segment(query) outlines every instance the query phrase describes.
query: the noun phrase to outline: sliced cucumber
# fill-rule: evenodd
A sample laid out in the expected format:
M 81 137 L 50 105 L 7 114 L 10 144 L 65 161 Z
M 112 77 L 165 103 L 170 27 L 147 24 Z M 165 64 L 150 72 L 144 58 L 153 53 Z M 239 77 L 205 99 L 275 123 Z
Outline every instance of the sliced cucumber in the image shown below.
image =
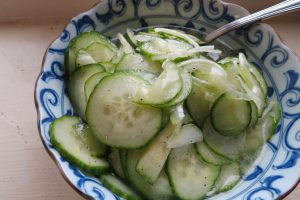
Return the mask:
M 153 73 L 159 73 L 162 71 L 161 64 L 157 62 L 152 61 L 144 57 L 140 54 L 136 53 L 133 53 L 129 54 L 125 54 L 118 64 L 116 71 L 138 70 L 147 71 Z
M 267 84 L 264 78 L 262 73 L 252 64 L 249 63 L 250 69 L 249 69 L 251 73 L 252 74 L 253 74 L 256 79 L 259 83 L 259 85 L 261 88 L 265 96 L 267 95 L 267 88 L 268 90 Z
M 100 62 L 97 64 L 100 64 L 104 67 L 106 72 L 110 73 L 114 73 L 116 66 L 117 65 L 111 62 Z
M 203 87 L 203 85 L 193 82 L 193 85 L 192 90 L 186 101 L 187 108 L 191 116 L 199 127 L 202 127 L 204 120 L 209 116 L 210 112 L 210 108 L 212 104 L 218 96 L 214 93 L 210 91 Z
M 110 62 L 116 55 L 115 49 L 111 48 L 111 46 L 101 43 L 96 42 L 91 44 L 84 50 L 94 59 L 95 62 Z
M 177 148 L 185 145 L 192 144 L 197 142 L 202 141 L 203 137 L 202 131 L 195 125 L 193 124 L 187 124 L 182 126 L 179 132 L 175 132 L 169 139 L 167 142 L 167 147 L 170 148 Z
M 100 179 L 104 186 L 117 195 L 128 200 L 142 200 L 143 198 L 141 197 L 133 190 L 126 184 L 116 177 L 112 175 L 108 174 L 104 174 L 106 175 L 101 175 L 99 179 Z
M 134 100 L 136 103 L 148 105 L 160 105 L 168 102 L 174 98 L 180 91 L 182 87 L 183 83 L 181 77 L 180 72 L 176 65 L 172 62 L 168 61 L 165 61 L 162 66 L 164 70 L 163 71 L 152 85 L 142 85 L 134 98 Z
M 135 51 L 134 49 L 125 38 L 122 34 L 119 33 L 118 32 L 117 37 L 120 42 L 120 47 L 121 51 L 122 51 L 126 54 L 134 53 Z
M 90 65 L 84 66 L 74 72 L 69 78 L 67 83 L 68 85 L 68 92 L 72 105 L 81 118 L 85 120 L 85 113 L 87 101 L 86 100 L 85 93 L 84 89 L 85 83 L 91 76 L 97 73 L 105 71 L 104 70 L 104 68 L 100 65 L 96 64 L 92 64 Z
M 146 199 L 157 200 L 169 200 L 174 199 L 174 196 L 170 187 L 167 176 L 163 170 L 154 184 L 151 184 L 146 181 L 143 177 L 136 172 L 136 167 L 137 163 L 140 159 L 143 154 L 143 150 L 130 150 L 126 155 L 126 170 L 128 174 L 128 178 L 129 180 L 137 190 L 141 192 L 146 198 Z
M 135 104 L 131 101 L 141 86 L 147 84 L 147 82 L 136 76 L 126 73 L 114 73 L 114 74 L 103 79 L 95 88 L 89 99 L 86 111 L 87 121 L 93 132 L 103 143 L 113 147 L 124 148 L 138 148 L 147 144 L 156 134 L 160 130 L 162 117 L 161 109 Z
M 123 170 L 121 162 L 120 153 L 118 149 L 112 149 L 111 153 L 108 156 L 108 160 L 111 165 L 113 169 L 116 174 L 117 175 L 123 179 L 125 179 L 125 175 Z
M 215 131 L 211 124 L 209 118 L 207 118 L 204 123 L 202 131 L 203 131 L 204 140 L 209 147 L 215 152 L 218 154 L 222 155 L 232 160 L 237 160 L 244 149 L 245 145 L 245 141 L 246 135 L 245 133 L 240 134 L 239 136 L 233 137 L 229 136 L 225 136 Z
M 82 123 L 83 124 L 76 124 L 74 127 L 75 132 L 77 133 L 80 138 L 81 138 L 82 142 L 91 153 L 91 156 L 96 157 L 103 157 L 106 153 L 108 149 L 107 146 L 100 142 L 94 135 L 86 124 Z
M 72 39 L 69 45 L 65 54 L 65 60 L 66 70 L 68 74 L 71 74 L 76 68 L 75 61 L 76 63 L 76 57 L 79 50 L 87 47 L 93 43 L 97 42 L 98 43 L 104 44 L 116 50 L 117 48 L 113 43 L 109 41 L 106 37 L 95 31 L 91 31 L 93 32 L 88 32 L 82 33 L 76 37 Z
M 254 71 L 252 67 L 248 62 L 244 54 L 240 53 L 239 56 L 238 74 L 242 77 L 242 82 L 245 84 L 242 84 L 245 91 L 249 96 L 255 103 L 258 109 L 258 113 L 260 117 L 266 105 L 266 94 L 264 94 L 264 92 L 262 88 L 265 84 L 263 82 L 259 81 L 258 80 L 253 73 L 252 74 L 250 70 L 251 68 L 253 72 Z
M 262 118 L 259 119 L 256 125 L 252 129 L 248 129 L 246 136 L 246 140 L 245 147 L 243 155 L 243 157 L 250 159 L 252 158 L 250 157 L 255 157 L 255 154 L 260 151 L 264 143 L 271 138 L 274 133 L 280 117 L 280 109 L 278 103 L 272 102 L 274 103 L 269 103 L 269 105 L 266 109 L 266 113 L 264 113 Z
M 127 150 L 123 149 L 118 149 L 119 151 L 119 153 L 121 164 L 122 169 L 124 173 L 124 179 L 127 180 L 128 178 L 128 174 L 126 168 L 126 160 Z
M 151 84 L 153 84 L 157 78 L 158 76 L 158 75 L 147 71 L 137 70 L 130 70 L 126 71 L 122 71 L 124 72 L 128 72 L 128 73 L 136 75 L 143 79 Z
M 95 140 L 90 136 L 91 134 L 88 129 L 82 130 L 80 118 L 71 116 L 64 116 L 57 119 L 51 124 L 50 129 L 50 140 L 52 144 L 61 155 L 67 160 L 71 163 L 83 170 L 89 173 L 94 174 L 101 174 L 109 169 L 109 165 L 107 161 L 101 158 L 94 157 L 94 152 L 100 150 L 104 147 L 100 142 L 99 147 L 95 147 Z M 91 144 L 93 146 L 86 146 Z
M 159 107 L 170 107 L 178 104 L 183 102 L 188 96 L 191 92 L 192 88 L 192 79 L 191 75 L 183 70 L 184 69 L 179 68 L 179 71 L 181 76 L 182 82 L 183 82 L 181 91 L 177 94 L 175 98 L 174 98 L 169 102 L 166 103 L 158 106 Z
M 91 94 L 98 83 L 105 77 L 111 75 L 110 73 L 104 72 L 100 72 L 98 73 L 97 73 L 88 78 L 89 79 L 85 82 L 84 89 L 86 99 L 86 103 L 87 102 Z
M 76 68 L 80 68 L 80 67 L 85 65 L 92 64 L 96 63 L 96 62 L 90 54 L 83 49 L 80 49 L 77 54 L 76 56 L 76 60 L 75 62 Z
M 215 165 L 222 165 L 231 163 L 231 161 L 223 156 L 220 155 L 215 153 L 206 143 L 202 141 L 195 144 L 195 145 L 197 152 L 205 162 Z
M 142 176 L 146 179 L 145 180 L 151 184 L 155 183 L 155 182 L 159 176 L 163 168 L 171 149 L 167 147 L 167 142 L 176 129 L 176 125 L 169 123 L 159 134 L 150 144 L 146 147 L 142 156 L 138 162 L 136 167 L 136 171 Z
M 234 99 L 225 93 L 219 97 L 215 102 L 212 108 L 210 116 L 211 121 L 213 126 L 215 130 L 222 134 L 226 136 L 236 136 L 243 133 L 248 127 L 251 120 L 251 106 L 249 102 L 244 100 Z
M 205 197 L 207 192 L 211 190 L 218 175 L 220 170 L 221 169 L 217 166 L 207 164 L 199 159 L 192 145 L 189 145 L 179 148 L 172 149 L 172 150 L 169 156 L 167 166 L 167 171 L 171 186 L 175 194 L 181 199 L 201 199 Z
M 254 127 L 258 121 L 259 116 L 258 111 L 256 104 L 252 101 L 250 101 L 251 111 L 251 120 L 248 128 Z
M 228 165 L 224 165 L 221 167 L 221 171 L 219 176 L 215 184 L 215 188 L 217 193 L 227 191 L 233 188 L 240 180 L 241 172 L 240 167 L 238 163 L 232 163 Z

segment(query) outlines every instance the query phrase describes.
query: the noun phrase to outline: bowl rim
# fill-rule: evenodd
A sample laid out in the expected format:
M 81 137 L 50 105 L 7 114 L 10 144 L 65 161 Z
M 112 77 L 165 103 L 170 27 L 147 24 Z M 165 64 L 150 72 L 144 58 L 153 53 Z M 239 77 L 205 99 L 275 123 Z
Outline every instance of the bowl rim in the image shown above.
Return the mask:
M 68 184 L 72 188 L 82 197 L 85 199 L 92 199 L 92 197 L 81 191 L 74 185 L 66 175 L 64 171 L 55 157 L 53 153 L 49 150 L 45 141 L 42 136 L 42 133 L 41 128 L 39 124 L 39 120 L 41 116 L 40 111 L 39 104 L 37 98 L 38 83 L 43 73 L 44 66 L 46 58 L 48 54 L 48 51 L 50 47 L 59 37 L 61 33 L 68 25 L 68 23 L 63 26 L 62 30 L 49 44 L 46 49 L 41 62 L 40 72 L 39 72 L 35 82 L 34 89 L 34 102 L 37 114 L 37 124 L 38 128 L 39 136 L 43 144 L 44 148 L 59 170 L 60 173 L 65 180 Z M 300 58 L 294 50 L 289 48 L 286 44 L 286 43 L 281 36 L 271 25 L 267 24 L 268 23 L 256 22 L 262 25 L 268 26 L 278 37 L 279 40 L 282 45 L 286 48 L 300 61 Z M 83 13 L 85 13 L 94 9 L 99 5 L 101 4 L 105 4 L 108 0 L 102 0 L 100 1 L 95 3 L 89 8 L 85 10 L 80 12 L 67 20 L 67 22 L 70 22 L 73 18 L 75 18 L 79 16 Z M 288 191 L 287 191 L 276 199 L 281 200 L 285 198 L 296 189 L 299 184 L 300 186 L 300 176 L 298 180 Z M 219 1 L 222 5 L 226 5 L 233 6 L 241 10 L 247 15 L 252 14 L 247 9 L 239 5 L 234 3 L 224 2 L 224 0 Z

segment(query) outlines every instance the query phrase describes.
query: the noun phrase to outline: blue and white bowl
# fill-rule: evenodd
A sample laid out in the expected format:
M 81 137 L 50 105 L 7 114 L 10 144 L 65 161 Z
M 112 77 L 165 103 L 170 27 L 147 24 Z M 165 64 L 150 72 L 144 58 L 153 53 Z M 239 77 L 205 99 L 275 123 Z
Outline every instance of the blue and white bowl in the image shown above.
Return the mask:
M 216 0 L 133 0 L 129 1 L 121 0 L 104 0 L 88 11 L 73 18 L 60 35 L 50 46 L 46 52 L 42 69 L 36 84 L 35 97 L 38 113 L 38 124 L 41 137 L 46 149 L 54 159 L 68 182 L 84 195 L 96 199 L 110 200 L 119 198 L 104 187 L 98 179 L 86 175 L 63 159 L 50 143 L 49 136 L 49 126 L 52 121 L 65 114 L 73 115 L 73 109 L 66 94 L 64 76 L 64 52 L 70 40 L 82 32 L 96 30 L 112 38 L 116 33 L 125 32 L 126 28 L 139 28 L 154 25 L 177 25 L 203 32 L 209 32 L 236 19 L 248 14 L 246 10 L 236 5 L 223 3 Z M 264 24 L 257 24 L 244 29 L 237 30 L 221 38 L 234 49 L 244 52 L 252 63 L 261 69 L 268 83 L 268 97 L 279 100 L 282 110 L 282 117 L 274 136 L 265 146 L 265 151 L 257 161 L 242 178 L 241 182 L 231 190 L 211 198 L 212 199 L 254 199 L 271 199 L 282 198 L 299 182 L 300 174 L 300 84 L 299 76 L 300 72 L 300 63 L 295 54 L 284 45 L 271 27 Z

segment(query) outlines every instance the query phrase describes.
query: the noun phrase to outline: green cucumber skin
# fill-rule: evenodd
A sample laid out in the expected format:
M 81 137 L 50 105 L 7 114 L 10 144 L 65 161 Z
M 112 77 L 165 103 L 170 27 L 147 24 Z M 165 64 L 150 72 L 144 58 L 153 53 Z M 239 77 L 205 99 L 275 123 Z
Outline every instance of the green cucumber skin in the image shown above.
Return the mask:
M 108 181 L 104 177 L 100 175 L 99 179 L 103 184 L 106 187 L 112 192 L 123 198 L 127 200 L 142 200 L 144 199 L 136 195 L 127 194 L 117 188 Z
M 81 108 L 82 105 L 87 103 L 86 100 L 84 89 L 84 87 L 85 83 L 82 83 L 82 87 L 81 90 L 83 91 L 76 91 L 76 95 L 75 93 L 74 95 L 74 91 L 71 91 L 75 88 L 71 87 L 71 85 L 73 86 L 76 81 L 82 77 L 85 73 L 88 73 L 90 77 L 96 73 L 105 71 L 103 70 L 105 69 L 101 66 L 103 65 L 94 64 L 91 64 L 83 66 L 81 68 L 75 71 L 68 77 L 67 84 L 67 89 L 69 98 L 74 109 L 80 116 L 84 121 L 86 118 L 85 113 L 82 109 L 84 108 Z M 78 92 L 82 92 L 82 94 L 81 95 L 77 93 Z M 89 70 L 91 70 L 94 72 L 89 72 Z M 80 106 L 78 100 L 80 100 Z M 85 79 L 88 80 L 88 79 L 89 78 Z
M 224 159 L 225 160 L 227 160 L 223 162 L 222 160 L 221 163 L 217 164 L 212 162 L 208 160 L 203 156 L 202 155 L 198 150 L 197 146 L 196 145 L 198 144 L 194 144 L 194 147 L 197 154 L 200 158 L 203 161 L 209 164 L 213 165 L 217 165 L 217 166 L 226 164 L 230 164 L 232 161 L 226 157 L 222 155 L 218 154 L 212 149 L 210 147 L 205 141 L 203 141 L 209 150 L 210 150 L 218 156 Z
M 64 158 L 69 162 L 80 169 L 90 174 L 97 175 L 107 172 L 111 169 L 110 168 L 108 162 L 106 166 L 100 166 L 96 167 L 94 166 L 90 166 L 82 162 L 74 156 L 69 153 L 56 139 L 53 132 L 55 122 L 54 122 L 52 123 L 51 123 L 49 131 L 50 137 L 50 141 L 51 143 L 60 154 L 63 158 Z M 56 119 L 56 121 L 58 121 L 62 120 L 67 117 L 71 117 L 69 116 L 63 116 L 61 117 Z
M 124 179 L 127 180 L 128 180 L 128 173 L 126 169 L 126 159 L 128 151 L 123 149 L 119 149 L 120 160 L 121 162 L 121 166 L 123 170 L 124 174 Z
M 231 184 L 222 189 L 218 190 L 217 189 L 217 193 L 227 192 L 228 191 L 234 188 L 241 180 L 241 175 L 242 173 L 241 166 L 238 164 L 239 167 L 238 167 L 240 178 Z M 223 168 L 220 168 L 220 174 L 222 169 Z
M 154 198 L 147 193 L 150 191 L 145 191 L 143 187 L 143 189 L 141 189 L 139 184 L 130 176 L 128 163 L 130 159 L 128 157 L 132 154 L 141 154 L 143 150 L 144 149 L 140 149 L 138 150 L 132 150 L 126 151 L 125 156 L 125 167 L 124 171 L 126 175 L 127 173 L 127 179 L 132 186 L 134 188 L 146 199 L 152 200 L 156 200 L 158 198 Z M 176 200 L 175 195 L 170 196 L 170 194 L 167 195 L 165 194 L 158 199 L 167 200 Z M 155 194 L 155 197 L 157 197 L 162 194 Z M 144 180 L 143 181 L 149 185 L 151 185 Z M 149 189 L 149 190 L 153 190 L 152 189 L 151 187 L 147 189 Z M 141 176 L 136 172 L 138 176 L 143 177 Z M 136 161 L 135 165 L 135 167 L 137 163 Z M 142 184 L 144 184 L 143 182 Z
M 211 123 L 214 129 L 219 133 L 225 136 L 238 136 L 244 132 L 249 126 L 251 122 L 251 105 L 249 101 L 245 101 L 246 105 L 248 108 L 249 113 L 248 114 L 249 118 L 248 122 L 242 129 L 235 133 L 228 133 L 224 132 L 217 127 L 216 126 L 214 122 L 216 120 L 213 117 L 213 113 L 214 109 L 217 105 L 222 99 L 223 98 L 225 98 L 227 94 L 225 93 L 224 93 L 214 102 L 210 112 L 210 117 Z
M 114 174 L 115 174 L 123 180 L 125 179 L 125 176 L 121 161 L 120 153 L 119 149 L 111 149 L 111 153 L 107 155 L 109 156 L 107 158 L 113 170 Z M 117 161 L 115 160 L 116 158 L 117 160 Z M 115 151 L 117 152 L 114 152 Z
M 180 74 L 181 72 L 181 77 L 183 85 L 180 92 L 172 99 L 169 101 L 163 104 L 157 105 L 154 106 L 157 107 L 162 108 L 167 107 L 171 107 L 181 103 L 185 101 L 188 97 L 192 90 L 192 79 L 191 77 L 187 78 L 187 77 L 184 78 L 182 74 L 187 72 L 183 72 L 183 70 L 179 68 Z M 188 74 L 184 76 L 191 76 Z M 182 91 L 185 90 L 187 91 Z
M 76 44 L 80 38 L 86 37 L 90 37 L 97 38 L 97 42 L 101 42 L 104 44 L 108 45 L 113 48 L 111 49 L 117 50 L 117 48 L 114 43 L 113 43 L 107 38 L 98 32 L 96 31 L 92 31 L 88 32 L 84 32 L 79 35 L 78 35 L 71 40 L 67 48 L 65 53 L 64 62 L 66 70 L 66 73 L 69 75 L 76 70 L 76 66 L 75 63 L 77 51 L 82 48 L 84 48 L 88 46 L 95 41 L 91 41 L 84 46 L 78 49 L 76 46 Z M 69 58 L 70 60 L 70 53 L 72 53 L 73 57 L 73 67 L 71 64 Z
M 181 198 L 179 194 L 177 192 L 175 188 L 175 186 L 171 176 L 168 169 L 169 169 L 169 158 L 166 163 L 166 172 L 169 182 L 170 185 L 173 193 L 175 194 L 178 199 L 183 200 L 193 200 L 191 199 L 187 199 Z M 221 172 L 221 167 L 219 167 L 218 171 L 213 181 L 213 186 L 214 186 L 218 178 L 218 177 Z M 196 200 L 200 200 L 205 199 L 206 196 L 201 197 L 203 198 L 195 199 Z M 196 150 L 193 146 L 193 149 L 197 155 L 198 155 Z M 208 162 L 206 162 L 200 158 L 198 157 L 202 162 L 206 163 Z M 214 164 L 213 166 L 215 166 Z
M 139 149 L 144 147 L 151 143 L 157 135 L 158 135 L 162 128 L 163 122 L 163 113 L 161 109 L 160 112 L 160 122 L 157 128 L 156 132 L 145 144 L 133 147 L 129 147 L 131 148 L 115 145 L 110 144 L 107 146 L 113 147 L 111 148 L 127 149 L 125 150 L 135 149 Z M 132 76 L 136 78 L 145 82 L 147 82 L 139 76 L 133 73 L 127 72 L 117 72 L 113 74 L 114 75 L 104 77 L 91 94 L 90 97 L 92 96 L 93 96 L 97 87 L 101 86 L 101 82 L 102 83 L 107 79 L 109 79 L 114 76 Z M 89 122 L 89 118 L 87 114 L 89 103 L 91 99 L 91 98 L 89 98 L 88 103 L 87 101 L 87 106 L 85 115 L 87 116 L 86 119 L 87 122 Z M 104 144 L 106 144 L 105 141 L 100 138 L 95 134 L 94 134 L 98 140 L 102 142 Z M 94 132 L 92 128 L 91 127 L 92 132 Z

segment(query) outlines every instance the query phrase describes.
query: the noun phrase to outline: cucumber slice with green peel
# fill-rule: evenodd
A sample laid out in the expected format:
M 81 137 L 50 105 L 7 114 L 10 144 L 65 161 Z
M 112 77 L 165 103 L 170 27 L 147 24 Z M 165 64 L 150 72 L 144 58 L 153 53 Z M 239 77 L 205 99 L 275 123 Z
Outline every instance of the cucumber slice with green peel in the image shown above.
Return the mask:
M 203 136 L 204 140 L 209 147 L 216 153 L 225 157 L 231 160 L 237 160 L 242 152 L 243 152 L 245 145 L 246 134 L 244 133 L 234 137 L 229 136 L 225 136 L 219 133 L 215 130 L 214 129 L 209 118 L 207 118 L 204 123 L 202 131 L 203 131 Z
M 150 141 L 157 133 L 160 129 L 161 125 L 162 115 L 161 110 L 156 108 L 136 104 L 132 102 L 133 98 L 136 94 L 141 85 L 149 84 L 147 82 L 137 76 L 126 73 L 115 73 L 112 75 L 104 78 L 95 88 L 89 99 L 86 111 L 87 121 L 91 129 L 98 139 L 109 146 L 114 147 L 130 149 L 131 148 L 138 148 L 143 146 L 150 142 Z
M 201 141 L 202 141 L 203 137 L 202 131 L 195 125 L 193 124 L 185 124 L 187 125 L 183 125 L 180 129 L 180 131 L 176 132 L 171 136 L 167 142 L 167 147 L 170 148 L 176 148 L 181 147 L 186 145 L 195 143 Z
M 89 45 L 89 46 L 85 48 L 85 51 L 93 58 L 95 62 L 110 62 L 116 55 L 115 49 L 113 49 L 109 46 L 105 44 L 96 42 Z
M 250 101 L 251 111 L 251 119 L 250 123 L 248 127 L 249 128 L 253 127 L 257 124 L 259 116 L 258 111 L 256 104 L 252 101 Z
M 151 84 L 153 84 L 157 78 L 158 76 L 158 75 L 147 71 L 137 70 L 129 70 L 127 71 L 121 71 L 123 72 L 127 72 L 135 75 L 138 76 Z
M 68 80 L 67 84 L 68 94 L 75 111 L 76 111 L 83 120 L 85 120 L 85 112 L 87 103 L 84 88 L 86 81 L 93 75 L 97 73 L 105 71 L 104 70 L 104 69 L 101 65 L 95 64 L 90 64 L 92 65 L 87 65 L 80 68 L 73 73 L 71 75 Z
M 264 78 L 262 73 L 252 64 L 248 63 L 250 64 L 248 66 L 251 73 L 256 79 L 258 81 L 259 85 L 261 88 L 265 96 L 267 96 L 267 92 L 268 88 L 267 84 Z
M 247 63 L 241 63 L 241 60 L 238 68 L 239 72 L 238 72 L 241 78 L 241 84 L 246 93 L 252 101 L 254 101 L 257 107 L 259 116 L 261 116 L 266 104 L 266 96 L 263 92 L 259 82 L 258 81 L 252 74 L 247 66 Z M 240 56 L 240 57 L 244 54 L 239 54 Z
M 134 53 L 135 51 L 134 49 L 122 34 L 118 33 L 117 36 L 117 37 L 120 42 L 120 50 L 124 52 L 126 54 Z
M 77 54 L 76 56 L 76 60 L 75 62 L 76 68 L 80 68 L 80 67 L 85 65 L 92 64 L 96 63 L 96 62 L 90 54 L 83 49 L 80 49 Z
M 278 124 L 280 116 L 280 111 L 279 104 L 271 101 L 263 114 L 263 117 L 259 119 L 256 125 L 252 128 L 247 130 L 246 137 L 245 149 L 244 150 L 243 157 L 247 159 L 251 159 L 251 157 L 255 157 L 255 154 L 260 151 L 265 142 L 269 140 L 275 132 L 277 124 Z
M 106 188 L 107 188 L 112 192 L 123 198 L 127 199 L 128 200 L 142 200 L 143 198 L 141 197 L 125 183 L 116 177 L 112 175 L 108 174 L 104 174 L 106 175 L 101 175 L 99 178 L 100 180 Z
M 122 167 L 120 155 L 120 151 L 117 149 L 112 149 L 110 154 L 108 156 L 108 160 L 117 176 L 118 176 L 123 179 L 125 179 L 125 175 Z
M 215 153 L 204 141 L 200 141 L 202 142 L 197 142 L 195 145 L 197 152 L 200 156 L 202 160 L 208 163 L 215 165 L 219 165 L 230 164 L 231 162 L 231 161 L 223 156 L 220 155 Z
M 100 72 L 98 73 L 97 73 L 88 78 L 89 79 L 85 82 L 84 89 L 86 99 L 86 103 L 87 102 L 91 94 L 98 83 L 105 77 L 111 75 L 110 73 L 104 72 Z
M 220 171 L 220 167 L 208 164 L 199 159 L 192 144 L 179 148 L 172 149 L 172 150 L 169 156 L 167 164 L 167 172 L 171 186 L 175 194 L 181 199 L 202 199 L 207 195 L 205 194 L 212 189 Z
M 127 180 L 128 178 L 128 174 L 126 170 L 126 160 L 127 150 L 123 149 L 117 149 L 119 150 L 119 154 L 121 163 L 121 166 L 123 170 L 124 174 L 124 179 Z
M 111 62 L 100 62 L 97 64 L 100 64 L 104 67 L 106 72 L 110 73 L 114 73 L 115 70 L 117 65 Z
M 136 53 L 133 53 L 129 54 L 125 54 L 118 64 L 116 70 L 118 71 L 137 70 L 148 71 L 152 73 L 160 73 L 162 70 L 161 64 L 157 62 L 152 61 L 144 57 L 140 54 Z
M 136 47 L 138 42 L 137 41 L 135 38 L 134 32 L 130 29 L 127 28 L 126 33 L 127 39 L 128 37 L 128 41 L 132 46 Z
M 71 40 L 65 54 L 65 64 L 67 73 L 70 74 L 76 69 L 76 57 L 79 50 L 87 47 L 93 43 L 98 42 L 96 43 L 101 43 L 106 45 L 113 49 L 117 50 L 117 47 L 104 36 L 99 33 L 100 32 L 93 31 L 91 32 L 86 32 L 82 33 Z
M 134 98 L 134 102 L 141 104 L 154 106 L 155 105 L 160 105 L 168 102 L 174 98 L 175 98 L 178 93 L 179 93 L 181 89 L 183 84 L 179 69 L 177 67 L 173 62 L 169 61 L 165 61 L 162 66 L 164 70 L 163 71 L 152 85 L 142 85 Z
M 237 184 L 240 180 L 241 175 L 241 171 L 240 167 L 238 163 L 232 163 L 228 165 L 224 165 L 221 167 L 221 171 L 219 176 L 215 184 L 216 193 L 225 192 L 231 189 L 235 186 L 237 185 Z
M 182 88 L 180 92 L 176 95 L 176 97 L 171 100 L 171 101 L 161 105 L 158 105 L 158 107 L 169 107 L 174 106 L 183 102 L 188 96 L 191 92 L 192 88 L 192 79 L 191 75 L 183 70 L 184 69 L 179 68 L 180 76 L 181 74 L 182 84 Z
M 237 136 L 241 134 L 246 130 L 249 125 L 251 121 L 251 106 L 249 101 L 241 100 L 232 98 L 229 94 L 225 93 L 217 99 L 212 107 L 210 117 L 213 126 L 216 131 L 226 136 Z
M 96 141 L 91 141 L 92 137 L 89 137 L 91 134 L 89 130 L 87 129 L 78 128 L 78 125 L 82 125 L 80 118 L 71 116 L 62 116 L 53 122 L 50 127 L 50 142 L 61 155 L 68 161 L 86 172 L 93 174 L 100 174 L 108 170 L 109 166 L 108 162 L 104 159 L 100 158 L 94 156 L 94 150 L 98 151 L 100 146 L 106 148 L 99 142 L 99 147 L 91 146 L 86 146 L 88 145 L 95 144 Z
M 136 166 L 136 170 L 140 175 L 144 177 L 145 180 L 151 184 L 155 183 L 159 176 L 163 168 L 171 149 L 167 147 L 167 142 L 171 136 L 176 131 L 177 127 L 177 126 L 170 123 L 156 136 L 156 137 L 145 149 L 143 154 L 138 162 Z
M 79 124 L 74 125 L 74 129 L 78 136 L 81 138 L 82 142 L 91 153 L 91 156 L 96 157 L 103 157 L 106 153 L 108 149 L 107 146 L 100 142 L 94 135 L 91 131 L 87 124 L 81 123 L 82 124 L 78 123 Z
M 154 184 L 151 184 L 146 181 L 143 176 L 136 172 L 136 167 L 137 163 L 140 159 L 143 154 L 143 149 L 141 150 L 135 150 L 127 151 L 126 158 L 126 170 L 128 175 L 128 179 L 133 186 L 140 192 L 144 195 L 146 199 L 155 200 L 159 199 L 164 200 L 168 200 L 175 199 L 170 186 L 167 175 L 165 174 L 164 170 L 161 172 L 157 180 Z
M 187 109 L 191 116 L 199 127 L 202 127 L 203 125 L 204 120 L 208 117 L 210 113 L 210 109 L 213 103 L 219 96 L 220 95 L 206 88 L 201 84 L 200 84 L 193 82 L 193 86 L 191 91 L 186 101 Z

